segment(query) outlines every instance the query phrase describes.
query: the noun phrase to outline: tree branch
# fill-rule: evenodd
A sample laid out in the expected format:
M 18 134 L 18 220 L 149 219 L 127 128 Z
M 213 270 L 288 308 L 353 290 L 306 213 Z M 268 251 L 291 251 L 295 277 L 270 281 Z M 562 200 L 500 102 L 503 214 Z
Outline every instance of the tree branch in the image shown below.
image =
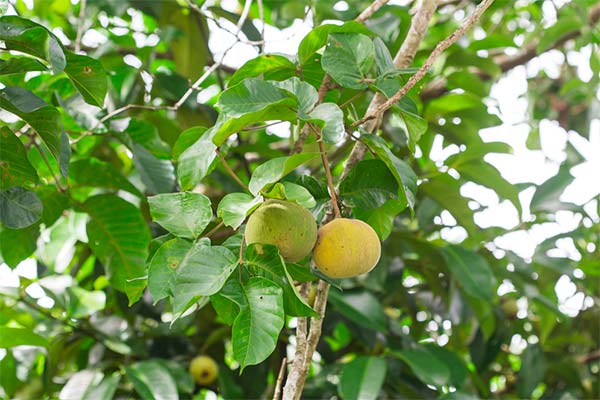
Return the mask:
M 377 119 L 403 97 L 424 77 L 433 64 L 436 58 L 445 50 L 453 44 L 469 30 L 491 4 L 495 0 L 483 0 L 476 8 L 472 15 L 464 21 L 462 25 L 454 32 L 435 47 L 423 65 L 408 81 L 402 88 L 384 103 L 378 107 L 375 111 L 368 113 L 361 119 L 355 122 L 353 126 L 359 126 L 372 119 Z
M 273 396 L 273 400 L 278 400 L 281 396 L 282 386 L 286 368 L 287 366 L 287 359 L 285 356 L 282 360 L 281 366 L 278 375 L 275 385 L 275 387 Z
M 219 148 L 215 150 L 222 164 L 228 175 L 238 183 L 244 190 L 248 191 L 248 186 L 243 182 L 240 179 L 228 164 L 224 157 Z
M 78 53 L 81 49 L 81 42 L 83 34 L 85 20 L 86 4 L 86 0 L 80 0 L 80 7 L 78 19 L 78 23 L 75 42 L 74 47 L 75 53 Z
M 418 49 L 420 44 L 424 37 L 437 5 L 437 0 L 421 0 L 416 13 L 412 19 L 410 28 L 404 41 L 401 47 L 395 56 L 394 60 L 394 66 L 399 69 L 408 68 L 411 64 Z M 346 167 L 342 174 L 341 179 L 345 178 L 354 165 L 364 157 L 367 149 L 365 145 L 361 143 L 357 143 L 352 150 L 350 155 L 346 163 Z M 374 113 L 386 100 L 385 96 L 380 93 L 376 93 L 368 107 L 366 115 Z M 365 130 L 370 133 L 375 132 L 382 121 L 378 118 L 367 122 L 369 123 L 365 124 Z
M 559 48 L 567 42 L 581 35 L 581 31 L 573 31 L 566 34 L 555 42 L 550 48 L 543 52 L 538 53 L 537 48 L 538 42 L 532 42 L 525 46 L 524 50 L 515 55 L 499 55 L 493 59 L 494 63 L 500 67 L 501 72 L 506 72 L 520 65 L 524 65 L 534 58 L 548 51 Z M 420 94 L 420 99 L 427 100 L 441 96 L 448 91 L 445 79 L 441 78 L 432 81 L 429 85 L 422 90 Z M 589 9 L 589 22 L 593 27 L 600 19 L 600 2 Z M 484 81 L 493 78 L 488 74 L 480 72 L 476 74 Z

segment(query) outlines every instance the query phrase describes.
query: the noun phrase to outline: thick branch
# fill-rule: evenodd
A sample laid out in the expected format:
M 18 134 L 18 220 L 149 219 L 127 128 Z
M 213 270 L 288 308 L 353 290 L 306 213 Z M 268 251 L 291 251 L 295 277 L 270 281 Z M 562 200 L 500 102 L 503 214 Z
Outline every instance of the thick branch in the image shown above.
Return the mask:
M 472 15 L 464 21 L 462 25 L 454 32 L 435 47 L 423 65 L 408 81 L 402 88 L 384 103 L 377 108 L 374 112 L 368 113 L 361 119 L 355 122 L 353 126 L 359 126 L 370 120 L 380 118 L 381 115 L 390 108 L 403 97 L 425 76 L 435 60 L 440 54 L 453 44 L 469 30 L 481 16 L 488 7 L 492 4 L 494 0 L 483 0 L 476 8 Z
M 436 8 L 437 0 L 422 0 L 416 13 L 412 19 L 410 28 L 402 45 L 394 59 L 394 64 L 396 68 L 403 69 L 410 66 L 428 28 L 431 19 Z M 358 161 L 364 157 L 366 150 L 366 146 L 361 143 L 357 143 L 354 147 L 347 161 L 345 170 L 342 174 L 342 180 Z M 366 115 L 372 114 L 384 103 L 386 99 L 384 95 L 380 93 L 376 93 L 368 107 Z M 370 133 L 375 132 L 382 121 L 379 118 L 368 121 L 365 125 L 365 130 Z
M 520 65 L 523 65 L 539 55 L 551 50 L 559 48 L 569 41 L 581 35 L 581 30 L 569 32 L 555 42 L 551 47 L 543 52 L 537 52 L 538 41 L 535 41 L 526 45 L 522 51 L 515 55 L 500 55 L 494 58 L 494 63 L 500 67 L 501 72 L 506 72 Z M 438 97 L 449 91 L 446 85 L 445 79 L 441 78 L 433 81 L 421 91 L 420 96 L 422 100 L 426 100 Z M 589 9 L 589 22 L 591 26 L 595 25 L 600 19 L 600 2 Z M 488 74 L 481 72 L 477 74 L 482 80 L 489 80 L 494 78 Z

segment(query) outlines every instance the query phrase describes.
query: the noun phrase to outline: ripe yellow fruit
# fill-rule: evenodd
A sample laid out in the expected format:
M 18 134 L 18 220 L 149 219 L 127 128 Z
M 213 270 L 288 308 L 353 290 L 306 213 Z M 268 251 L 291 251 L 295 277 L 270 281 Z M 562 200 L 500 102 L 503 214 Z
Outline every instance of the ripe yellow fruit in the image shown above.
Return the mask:
M 208 385 L 215 381 L 218 373 L 218 365 L 211 357 L 202 355 L 197 357 L 193 358 L 189 366 L 189 374 L 193 377 L 195 381 L 201 385 Z
M 362 221 L 353 219 L 339 218 L 321 227 L 318 232 L 318 239 L 313 251 L 313 260 L 320 271 L 331 278 L 344 278 L 357 276 L 368 272 L 373 269 L 379 260 L 381 253 L 381 245 L 377 234 L 369 225 Z
M 311 212 L 305 208 L 293 202 L 269 199 L 258 208 L 249 218 L 244 235 L 247 244 L 258 243 L 276 245 L 284 259 L 289 262 L 296 262 L 307 256 L 311 251 L 316 241 L 317 235 L 317 227 L 316 222 Z

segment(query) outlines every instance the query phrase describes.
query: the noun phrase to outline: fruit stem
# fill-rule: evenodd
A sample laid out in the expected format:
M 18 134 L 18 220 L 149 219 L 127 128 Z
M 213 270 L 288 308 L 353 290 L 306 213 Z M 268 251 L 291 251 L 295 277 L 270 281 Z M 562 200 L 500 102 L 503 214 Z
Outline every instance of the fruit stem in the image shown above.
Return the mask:
M 328 187 L 330 194 L 335 218 L 341 218 L 341 213 L 339 208 L 337 195 L 332 176 L 328 160 L 327 155 L 321 133 L 313 126 L 315 125 L 309 123 L 308 125 L 315 135 L 318 143 L 322 161 L 324 169 L 326 174 Z

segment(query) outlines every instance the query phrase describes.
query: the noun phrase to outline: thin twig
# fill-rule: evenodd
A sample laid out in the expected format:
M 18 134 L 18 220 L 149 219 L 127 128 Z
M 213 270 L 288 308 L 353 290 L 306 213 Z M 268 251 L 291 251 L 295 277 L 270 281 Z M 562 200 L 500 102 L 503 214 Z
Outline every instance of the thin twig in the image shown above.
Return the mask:
M 368 113 L 362 118 L 354 123 L 353 126 L 359 126 L 372 119 L 377 119 L 403 97 L 425 76 L 435 60 L 440 54 L 453 44 L 469 30 L 480 17 L 488 7 L 492 4 L 494 0 L 483 0 L 476 8 L 472 15 L 464 21 L 460 27 L 435 47 L 423 65 L 408 81 L 404 86 L 384 103 L 372 112 Z
M 78 24 L 75 42 L 74 47 L 75 53 L 78 53 L 81 49 L 81 42 L 83 34 L 84 26 L 85 22 L 86 2 L 88 0 L 80 0 L 80 7 L 78 19 Z
M 213 234 L 215 233 L 224 226 L 224 222 L 222 221 L 221 221 L 207 233 L 204 236 L 202 236 L 210 239 Z
M 331 198 L 331 202 L 333 207 L 335 218 L 341 218 L 341 214 L 339 208 L 336 190 L 330 168 L 324 143 L 322 139 L 321 133 L 315 128 L 313 124 L 309 123 L 307 124 L 315 135 L 319 146 L 322 162 L 327 178 L 327 182 Z
M 239 185 L 247 191 L 248 191 L 248 186 L 243 182 L 240 179 L 228 164 L 221 152 L 217 147 L 216 152 L 224 168 L 230 177 L 236 181 Z
M 281 396 L 283 380 L 287 364 L 287 359 L 285 356 L 282 360 L 281 366 L 278 375 L 275 385 L 273 397 L 273 400 L 278 400 Z
M 376 0 L 368 6 L 365 10 L 360 13 L 358 17 L 356 17 L 355 21 L 361 23 L 363 23 L 368 19 L 377 11 L 383 6 L 388 3 L 389 0 Z

